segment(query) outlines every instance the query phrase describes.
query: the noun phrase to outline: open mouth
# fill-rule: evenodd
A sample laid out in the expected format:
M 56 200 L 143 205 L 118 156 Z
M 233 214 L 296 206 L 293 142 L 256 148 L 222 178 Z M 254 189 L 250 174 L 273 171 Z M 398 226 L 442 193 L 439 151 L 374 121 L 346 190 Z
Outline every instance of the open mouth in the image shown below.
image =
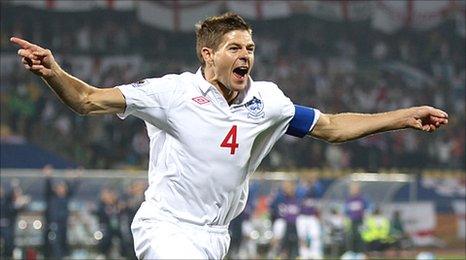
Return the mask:
M 248 72 L 248 67 L 246 66 L 239 66 L 241 67 L 236 67 L 233 71 L 233 73 L 237 78 L 242 79 L 243 79 Z

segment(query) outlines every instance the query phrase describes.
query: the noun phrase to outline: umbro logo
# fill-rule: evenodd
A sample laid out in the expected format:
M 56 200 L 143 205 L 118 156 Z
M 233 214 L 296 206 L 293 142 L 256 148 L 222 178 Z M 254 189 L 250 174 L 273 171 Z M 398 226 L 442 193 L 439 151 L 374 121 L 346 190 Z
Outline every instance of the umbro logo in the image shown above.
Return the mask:
M 192 100 L 201 105 L 205 104 L 210 103 L 210 100 L 209 100 L 203 96 L 200 96 L 192 98 Z

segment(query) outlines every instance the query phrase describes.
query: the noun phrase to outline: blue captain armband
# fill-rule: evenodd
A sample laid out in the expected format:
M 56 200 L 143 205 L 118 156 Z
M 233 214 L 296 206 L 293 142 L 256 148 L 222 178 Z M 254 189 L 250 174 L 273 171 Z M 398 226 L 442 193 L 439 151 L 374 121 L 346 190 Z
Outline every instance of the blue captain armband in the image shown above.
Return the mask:
M 298 105 L 294 105 L 295 107 L 295 113 L 292 119 L 289 124 L 286 134 L 293 136 L 302 138 L 302 137 L 306 136 L 313 127 L 318 116 L 315 109 Z

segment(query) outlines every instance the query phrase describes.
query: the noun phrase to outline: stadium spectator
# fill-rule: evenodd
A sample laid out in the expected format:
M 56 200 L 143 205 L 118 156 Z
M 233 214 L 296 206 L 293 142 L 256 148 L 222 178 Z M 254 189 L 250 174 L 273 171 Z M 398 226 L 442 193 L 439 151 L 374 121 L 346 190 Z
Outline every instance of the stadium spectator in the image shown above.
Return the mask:
M 24 209 L 28 204 L 30 200 L 29 196 L 23 194 L 22 188 L 20 186 L 18 180 L 13 180 L 8 188 L 4 186 L 2 181 L 2 185 L 0 187 L 0 246 L 1 244 L 0 256 L 4 259 L 9 259 L 13 257 L 13 251 L 16 246 L 15 242 L 16 220 L 19 212 Z
M 240 215 L 233 219 L 229 226 L 229 231 L 231 239 L 230 246 L 227 258 L 231 258 L 235 259 L 240 258 L 249 258 L 257 256 L 258 252 L 258 249 L 262 234 L 258 227 L 255 220 L 256 209 L 259 202 L 259 193 L 261 182 L 257 180 L 251 180 L 249 184 L 249 193 L 248 201 L 244 210 Z M 257 237 L 253 236 L 257 235 Z
M 149 148 L 149 142 L 145 128 L 141 128 L 139 132 L 134 135 L 133 136 L 131 144 L 133 152 L 134 155 L 136 160 L 138 160 L 136 163 L 138 165 L 145 165 L 149 162 L 145 159 L 142 158 L 148 158 Z M 140 162 L 139 160 L 141 160 L 145 162 Z
M 368 255 L 373 257 L 380 258 L 384 256 L 384 252 L 390 247 L 391 243 L 390 230 L 391 230 L 390 221 L 387 217 L 383 215 L 380 209 L 377 206 L 372 213 L 365 216 L 363 222 L 361 229 L 361 237 L 365 244 L 365 248 Z
M 298 200 L 296 196 L 296 183 L 292 180 L 285 180 L 282 185 L 282 189 L 283 193 L 279 193 L 276 199 L 275 197 L 278 216 L 273 223 L 274 240 L 272 246 L 277 251 L 279 256 L 288 259 L 295 259 L 299 254 L 299 244 L 298 233 L 296 223 L 297 218 L 300 213 L 300 209 Z
M 348 249 L 354 253 L 362 253 L 364 249 L 364 245 L 361 236 L 360 232 L 366 212 L 369 207 L 368 203 L 361 193 L 359 183 L 352 182 L 349 187 L 349 195 L 345 203 L 345 212 L 350 221 L 350 230 L 348 242 Z
M 308 175 L 307 178 L 308 183 L 304 196 L 299 199 L 300 211 L 296 221 L 296 226 L 299 239 L 299 253 L 300 259 L 323 259 L 322 227 L 319 214 L 318 203 L 318 199 L 321 195 L 323 189 L 314 175 Z
M 330 256 L 331 259 L 335 259 L 342 255 L 345 249 L 346 235 L 346 218 L 337 208 L 333 207 L 330 211 L 330 214 L 323 219 L 324 239 L 325 249 L 326 255 Z
M 95 213 L 97 215 L 100 228 L 103 236 L 99 243 L 98 247 L 101 254 L 108 258 L 115 258 L 113 241 L 116 240 L 118 244 L 116 249 L 119 255 L 125 255 L 125 242 L 121 230 L 122 223 L 121 222 L 122 211 L 123 205 L 119 202 L 117 192 L 113 188 L 104 187 L 101 191 L 97 209 Z
M 45 176 L 45 198 L 46 208 L 44 214 L 45 218 L 44 241 L 44 256 L 59 259 L 69 255 L 70 253 L 68 241 L 68 218 L 70 213 L 69 206 L 71 199 L 75 194 L 79 184 L 78 180 L 68 181 L 58 179 L 52 180 L 53 166 L 47 164 L 42 171 Z M 72 174 L 74 178 L 80 176 L 77 174 Z
M 135 215 L 141 204 L 144 200 L 144 192 L 146 188 L 145 182 L 141 180 L 136 180 L 131 183 L 125 193 L 122 197 L 123 208 L 121 209 L 123 217 L 126 221 L 126 225 L 122 225 L 123 229 L 122 235 L 123 239 L 122 243 L 124 248 L 125 248 L 124 253 L 126 257 L 132 259 L 137 259 L 133 249 L 134 247 L 134 243 L 133 238 L 131 235 L 131 223 Z
M 395 250 L 395 254 L 393 257 L 399 258 L 402 257 L 407 257 L 404 253 L 405 250 L 412 246 L 412 242 L 408 233 L 405 231 L 404 224 L 401 218 L 401 212 L 397 209 L 393 214 L 392 218 L 390 222 L 390 241 L 389 239 L 390 244 Z
M 243 234 L 244 226 L 243 228 L 243 223 L 246 219 L 250 217 L 251 212 L 246 208 L 242 213 L 233 220 L 231 222 L 229 226 L 229 231 L 231 239 L 230 244 L 230 246 L 228 254 L 228 258 L 236 259 L 241 258 L 240 256 L 244 239 L 244 237 L 248 234 Z

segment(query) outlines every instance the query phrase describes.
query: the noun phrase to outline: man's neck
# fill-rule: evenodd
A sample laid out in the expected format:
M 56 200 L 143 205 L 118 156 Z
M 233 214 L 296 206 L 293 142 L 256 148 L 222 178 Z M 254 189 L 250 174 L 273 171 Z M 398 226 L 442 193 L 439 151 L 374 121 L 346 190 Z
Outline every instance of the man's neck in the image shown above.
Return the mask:
M 225 99 L 230 106 L 236 98 L 239 94 L 239 91 L 236 91 L 232 90 L 219 81 L 214 72 L 210 69 L 203 68 L 201 69 L 203 77 L 210 83 L 217 88 L 217 89 L 222 95 Z

